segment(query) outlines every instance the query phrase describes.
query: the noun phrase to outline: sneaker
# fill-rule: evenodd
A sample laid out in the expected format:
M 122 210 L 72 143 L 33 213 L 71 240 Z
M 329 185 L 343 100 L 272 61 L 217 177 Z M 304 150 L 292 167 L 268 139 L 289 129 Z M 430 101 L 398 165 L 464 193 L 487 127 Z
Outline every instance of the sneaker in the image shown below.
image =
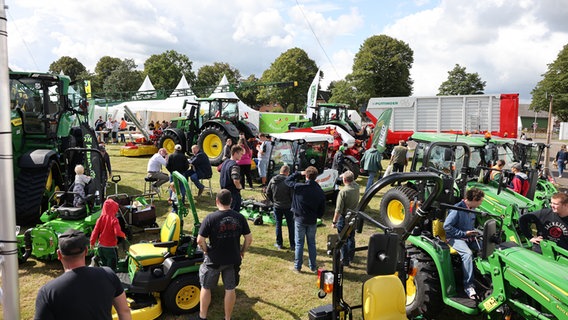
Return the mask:
M 469 287 L 465 289 L 465 291 L 466 295 L 471 299 L 475 300 L 477 295 L 475 290 L 474 287 Z
M 278 244 L 274 244 L 274 247 L 279 248 L 277 249 L 281 250 L 285 248 L 283 246 Z

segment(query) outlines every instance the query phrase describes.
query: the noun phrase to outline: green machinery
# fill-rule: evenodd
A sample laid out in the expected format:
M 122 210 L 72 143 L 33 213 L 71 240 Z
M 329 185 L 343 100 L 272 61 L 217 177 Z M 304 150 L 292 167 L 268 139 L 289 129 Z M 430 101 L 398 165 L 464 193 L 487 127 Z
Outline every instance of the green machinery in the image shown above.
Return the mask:
M 482 314 L 489 319 L 565 319 L 568 312 L 568 283 L 562 279 L 568 271 L 568 252 L 550 241 L 541 242 L 542 255 L 531 251 L 527 241 L 520 236 L 512 218 L 518 209 L 515 204 L 511 204 L 511 209 L 503 214 L 478 211 L 478 221 L 482 227 L 481 249 L 474 259 L 476 286 L 480 298 L 472 301 L 461 292 L 461 262 L 458 256 L 450 252 L 451 247 L 439 236 L 434 235 L 428 222 L 439 217 L 454 206 L 445 202 L 446 183 L 438 172 L 407 172 L 392 174 L 376 182 L 363 196 L 357 208 L 348 212 L 349 227 L 337 237 L 329 239 L 330 250 L 334 255 L 333 271 L 320 271 L 320 287 L 323 291 L 328 283 L 332 283 L 333 304 L 312 310 L 310 317 L 318 311 L 320 316 L 314 316 L 309 319 L 352 319 L 352 309 L 363 308 L 364 320 L 368 313 L 365 308 L 380 306 L 382 300 L 371 300 L 376 295 L 381 294 L 381 290 L 393 291 L 392 287 L 379 287 L 363 290 L 362 305 L 351 305 L 343 299 L 343 271 L 341 265 L 335 261 L 339 259 L 338 251 L 349 232 L 362 229 L 364 223 L 369 223 L 386 233 L 378 243 L 355 249 L 368 251 L 367 272 L 374 276 L 373 268 L 392 260 L 397 260 L 396 267 L 399 283 L 405 286 L 406 317 L 410 318 L 421 317 L 429 319 L 436 317 L 446 306 L 468 315 Z M 400 193 L 390 198 L 390 202 L 403 204 L 403 209 L 409 217 L 407 223 L 398 228 L 392 228 L 377 221 L 377 216 L 385 218 L 387 212 L 382 209 L 377 214 L 369 204 L 384 187 L 399 184 L 412 183 L 419 189 L 412 195 Z M 391 241 L 399 245 L 399 253 L 394 253 L 389 249 Z M 405 319 L 404 315 L 397 314 L 393 319 Z M 393 241 L 390 237 L 393 233 L 397 235 Z
M 303 127 L 307 127 L 332 124 L 340 127 L 347 132 L 354 138 L 363 140 L 367 139 L 366 131 L 350 119 L 348 112 L 349 110 L 349 105 L 340 103 L 318 103 L 315 107 L 310 122 L 299 123 L 298 126 Z
M 10 72 L 9 74 L 11 120 L 16 202 L 16 220 L 18 224 L 27 225 L 35 223 L 39 217 L 48 207 L 48 200 L 53 198 L 54 192 L 62 189 L 66 174 L 69 170 L 65 167 L 67 162 L 63 154 L 65 150 L 73 147 L 96 148 L 97 144 L 95 133 L 89 126 L 87 122 L 87 101 L 78 98 L 73 92 L 70 86 L 70 79 L 66 76 L 42 73 L 22 72 Z M 79 122 L 79 126 L 73 125 Z
M 239 99 L 233 98 L 197 98 L 198 104 L 186 103 L 190 108 L 188 116 L 176 118 L 172 119 L 172 126 L 164 130 L 158 142 L 159 148 L 164 147 L 170 153 L 174 151 L 175 144 L 182 144 L 182 150 L 189 151 L 192 144 L 198 144 L 203 151 L 208 155 L 212 165 L 217 165 L 221 163 L 222 159 L 222 152 L 227 139 L 232 139 L 235 143 L 239 136 L 239 132 L 244 132 L 247 139 L 258 136 L 258 128 L 253 124 L 240 118 L 239 113 Z
M 22 234 L 17 234 L 18 248 L 18 258 L 21 263 L 25 262 L 30 256 L 44 260 L 57 260 L 58 236 L 69 229 L 74 229 L 82 231 L 87 235 L 91 233 L 101 213 L 102 201 L 102 196 L 105 190 L 106 178 L 101 172 L 105 172 L 104 161 L 99 149 L 69 148 L 64 153 L 65 167 L 72 169 L 77 164 L 82 164 L 85 168 L 85 174 L 91 176 L 92 180 L 85 188 L 86 202 L 84 206 L 77 207 L 73 206 L 73 199 L 74 195 L 71 189 L 75 174 L 72 170 L 65 176 L 66 180 L 64 184 L 66 191 L 57 191 L 53 195 L 58 201 L 49 201 L 49 208 L 39 217 L 42 223 L 28 229 Z M 80 162 L 69 163 L 72 161 Z
M 196 241 L 200 225 L 192 194 L 186 178 L 177 171 L 172 174 L 179 205 L 177 213 L 169 212 L 161 228 L 145 229 L 159 231 L 160 237 L 156 242 L 138 243 L 130 246 L 125 259 L 119 261 L 117 271 L 126 293 L 132 313 L 133 319 L 154 319 L 160 316 L 164 309 L 173 314 L 184 314 L 194 312 L 199 309 L 200 284 L 198 274 L 199 267 L 203 260 L 203 253 L 198 247 Z M 193 220 L 188 233 L 184 228 L 185 219 L 190 213 Z M 186 191 L 186 198 L 189 203 L 190 209 L 183 205 L 181 189 L 182 184 Z

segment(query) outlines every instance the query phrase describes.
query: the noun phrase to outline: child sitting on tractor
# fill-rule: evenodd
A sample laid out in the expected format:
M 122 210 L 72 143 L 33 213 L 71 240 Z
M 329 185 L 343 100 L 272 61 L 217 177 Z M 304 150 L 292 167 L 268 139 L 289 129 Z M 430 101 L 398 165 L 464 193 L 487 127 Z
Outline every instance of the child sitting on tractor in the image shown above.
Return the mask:
M 84 174 L 84 167 L 81 165 L 76 165 L 75 169 L 75 177 L 73 191 L 74 196 L 73 203 L 74 206 L 77 207 L 83 206 L 85 203 L 85 186 L 91 181 L 91 177 Z

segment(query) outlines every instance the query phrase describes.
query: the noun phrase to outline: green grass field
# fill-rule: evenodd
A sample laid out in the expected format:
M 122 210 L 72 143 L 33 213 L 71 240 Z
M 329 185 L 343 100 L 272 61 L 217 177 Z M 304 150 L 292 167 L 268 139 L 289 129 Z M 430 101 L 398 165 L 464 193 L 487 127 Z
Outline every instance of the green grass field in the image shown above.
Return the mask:
M 253 236 L 253 242 L 249 252 L 244 257 L 241 272 L 241 282 L 237 290 L 237 300 L 232 319 L 308 319 L 308 311 L 314 307 L 331 303 L 331 296 L 321 299 L 317 298 L 316 275 L 309 273 L 294 274 L 290 269 L 293 264 L 293 252 L 286 250 L 279 250 L 274 247 L 275 239 L 274 226 L 268 225 L 255 226 L 249 221 Z M 20 266 L 19 273 L 21 319 L 33 319 L 35 298 L 39 287 L 62 273 L 61 264 L 57 261 L 39 261 L 32 258 Z M 128 158 L 119 156 L 119 145 L 110 145 L 106 148 L 110 154 L 114 175 L 120 175 L 122 180 L 118 186 L 118 192 L 133 195 L 142 194 L 148 157 Z M 357 252 L 354 263 L 346 270 L 344 282 L 345 288 L 344 299 L 353 305 L 360 304 L 362 282 L 366 279 L 365 268 L 366 252 Z M 323 220 L 325 224 L 317 229 L 318 266 L 331 268 L 331 257 L 326 254 L 326 235 L 337 231 L 330 226 L 334 207 L 329 201 Z M 223 289 L 221 284 L 213 293 L 209 319 L 223 319 Z M 201 220 L 209 213 L 216 210 L 214 201 L 206 191 L 196 202 L 197 211 Z M 162 199 L 154 202 L 157 208 L 158 221 L 160 225 L 169 209 L 164 192 Z M 375 231 L 366 226 L 363 233 L 355 235 L 358 245 L 366 244 L 369 236 Z M 255 190 L 246 189 L 242 193 L 243 198 L 251 198 L 262 199 L 259 188 Z M 159 319 L 197 319 L 197 314 L 176 317 L 165 313 Z M 371 209 L 366 209 L 368 213 L 377 214 L 379 205 L 379 196 L 371 202 Z M 218 173 L 214 170 L 212 182 L 214 192 L 219 189 Z M 358 182 L 363 193 L 367 178 L 359 178 Z M 186 219 L 185 227 L 188 231 L 193 222 L 190 215 Z M 460 315 L 448 314 L 438 319 L 454 319 Z M 305 249 L 303 270 L 307 270 L 307 248 Z M 113 194 L 115 189 L 111 182 L 107 194 Z M 143 235 L 137 234 L 132 242 L 140 241 Z M 284 231 L 284 243 L 287 248 L 287 233 Z M 356 318 L 360 318 L 360 312 L 354 311 Z M 0 305 L 0 316 L 3 311 Z

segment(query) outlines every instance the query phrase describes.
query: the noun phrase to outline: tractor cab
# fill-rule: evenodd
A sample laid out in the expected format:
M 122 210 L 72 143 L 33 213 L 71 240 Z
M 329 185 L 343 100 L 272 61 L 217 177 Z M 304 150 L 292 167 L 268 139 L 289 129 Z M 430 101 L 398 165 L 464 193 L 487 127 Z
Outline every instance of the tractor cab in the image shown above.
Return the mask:
M 349 117 L 348 113 L 349 105 L 345 104 L 337 103 L 320 103 L 316 105 L 314 112 L 312 116 L 312 122 L 314 126 L 322 125 L 327 124 L 333 124 L 337 125 L 341 127 L 348 132 L 351 136 L 355 137 L 359 137 L 359 132 L 361 132 L 361 127 L 354 123 Z
M 335 170 L 331 169 L 331 159 L 329 156 L 330 151 L 329 146 L 333 143 L 334 139 L 332 135 L 300 132 L 287 132 L 289 133 L 272 134 L 271 137 L 273 138 L 269 164 L 268 169 L 268 178 L 277 174 L 282 166 L 286 164 L 291 168 L 291 172 L 301 171 L 305 170 L 308 166 L 313 166 L 317 168 L 320 173 L 316 179 L 326 194 L 333 194 L 337 189 L 336 181 L 340 174 Z
M 202 124 L 212 119 L 225 119 L 232 122 L 238 121 L 239 111 L 238 104 L 239 100 L 234 98 L 205 98 L 201 99 L 198 99 L 202 117 Z

